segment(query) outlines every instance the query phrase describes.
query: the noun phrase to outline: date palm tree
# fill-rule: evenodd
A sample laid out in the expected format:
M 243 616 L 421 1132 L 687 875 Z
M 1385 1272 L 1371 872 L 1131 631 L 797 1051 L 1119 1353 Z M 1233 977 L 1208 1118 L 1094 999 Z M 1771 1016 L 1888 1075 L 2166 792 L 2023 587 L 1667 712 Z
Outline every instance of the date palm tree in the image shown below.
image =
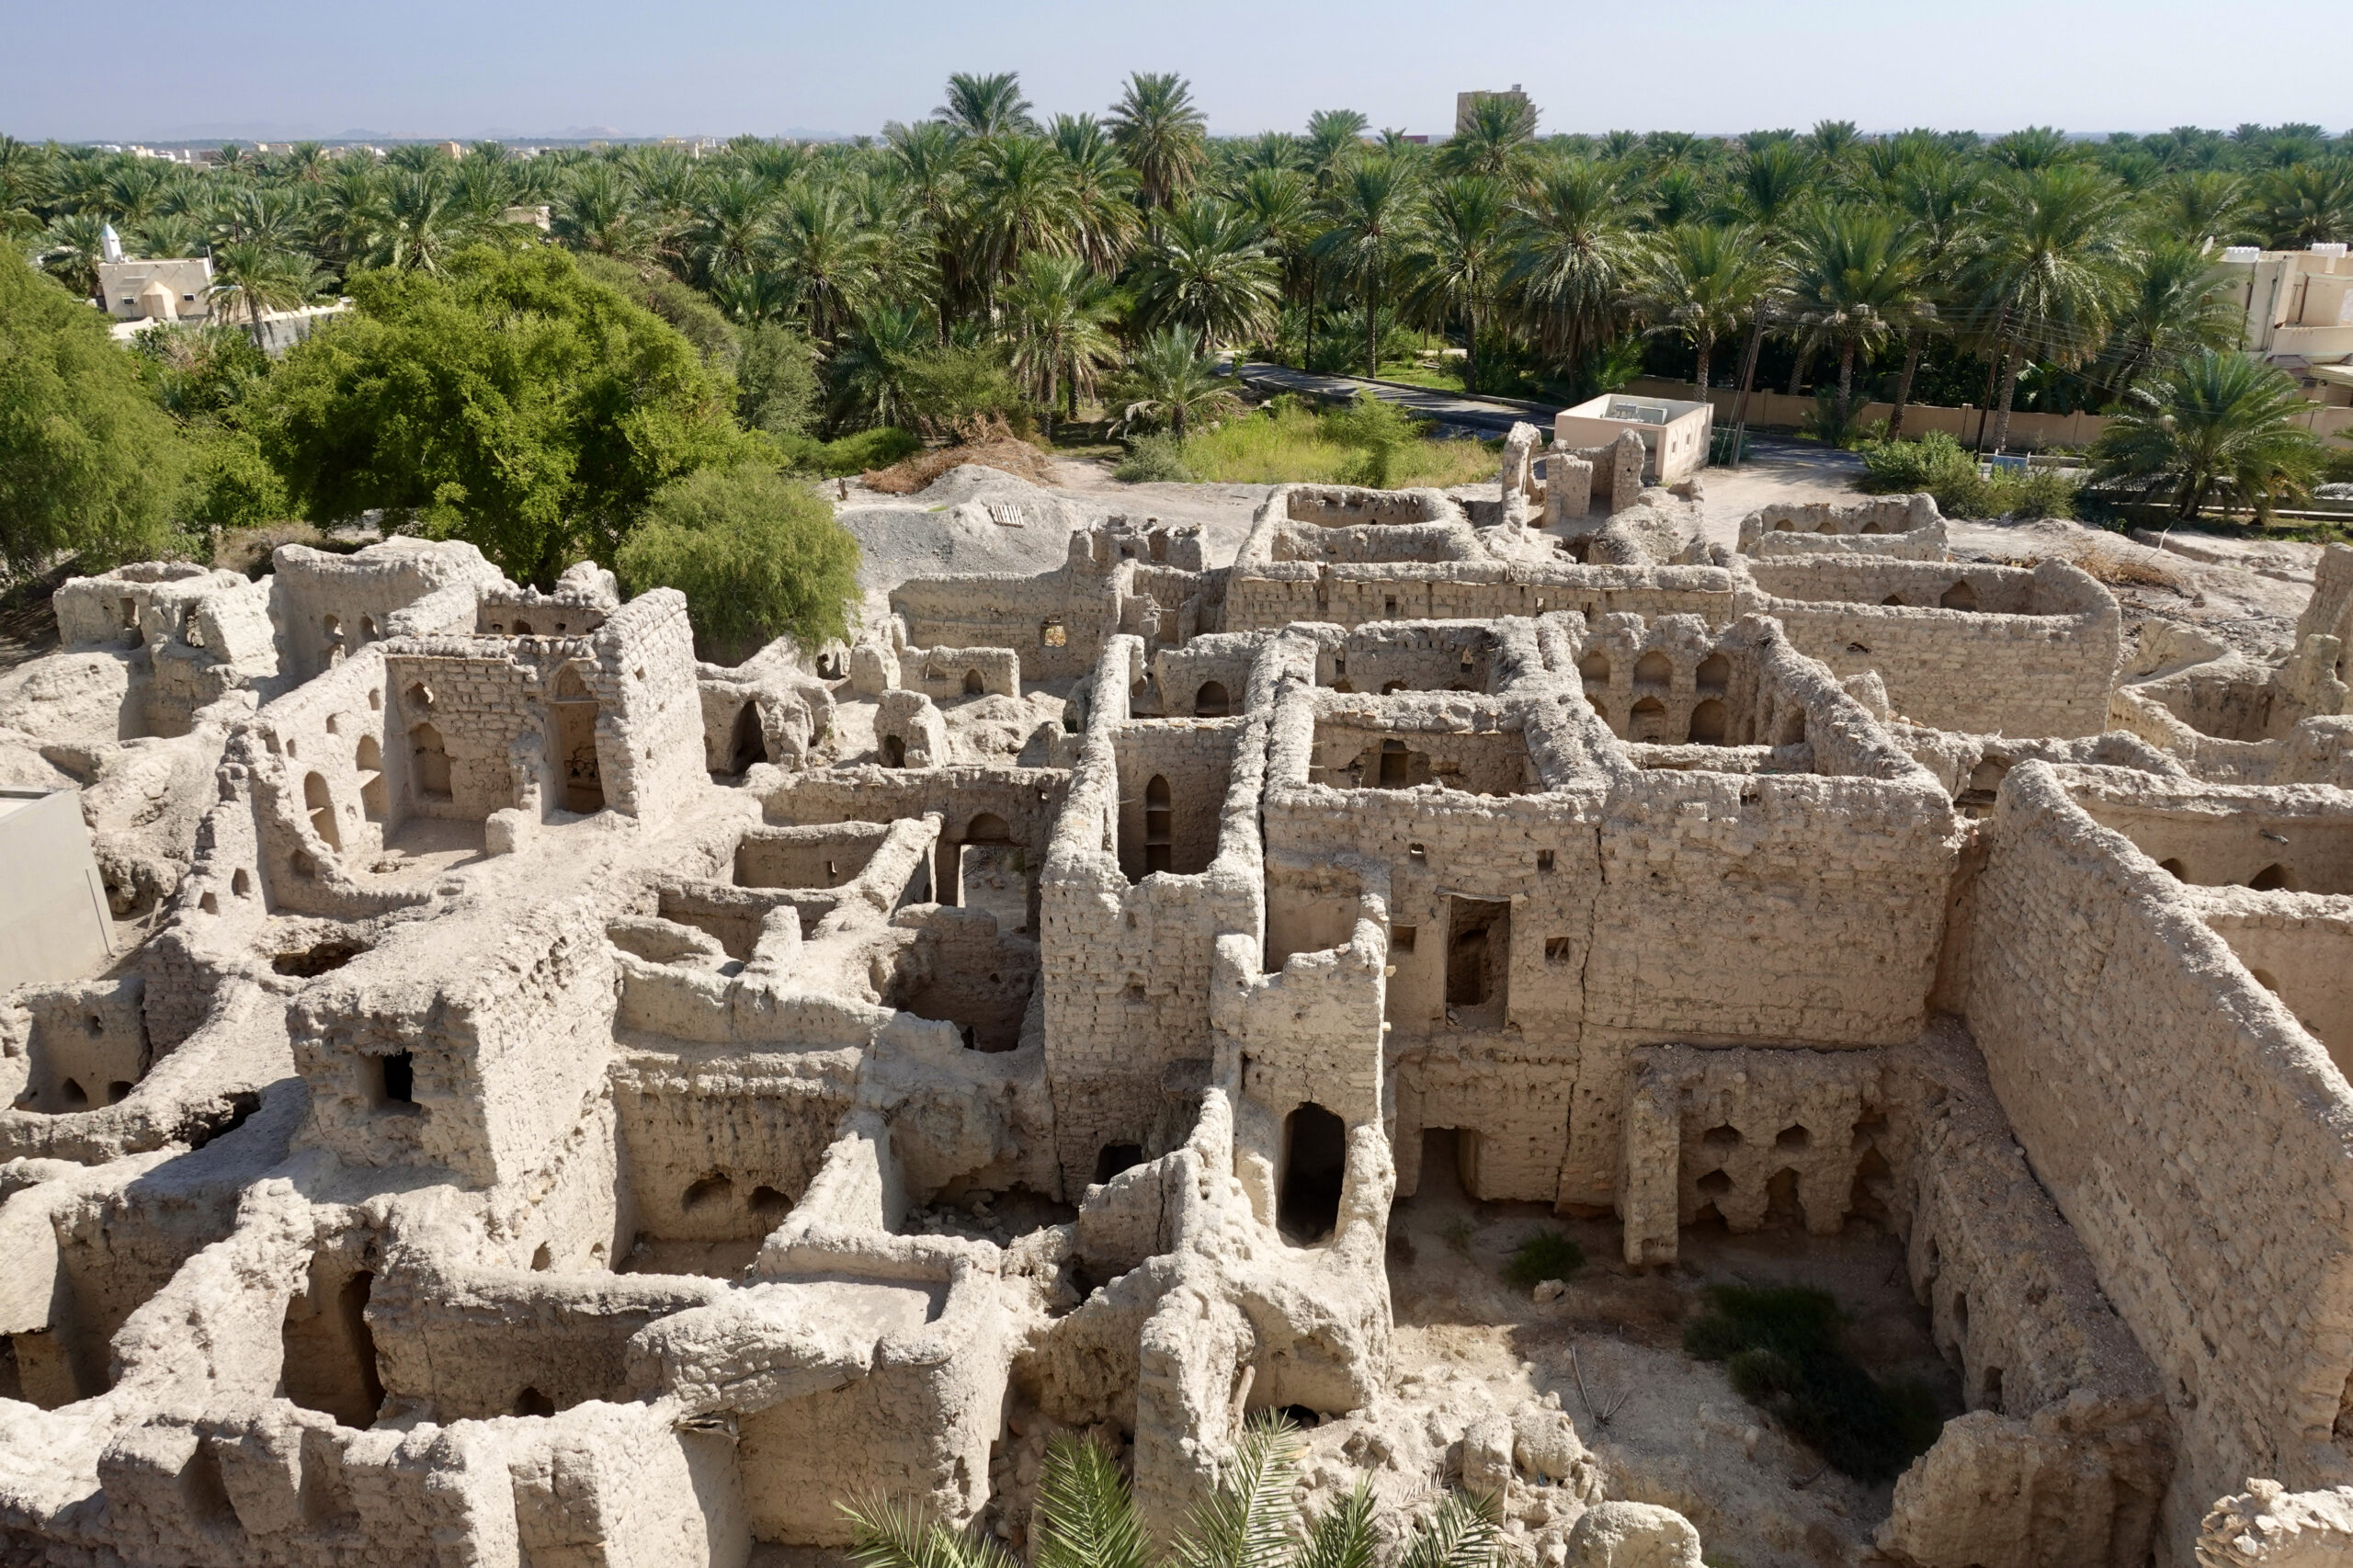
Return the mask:
M 1497 1528 L 1493 1506 L 1462 1492 L 1449 1493 L 1427 1520 L 1402 1537 L 1383 1522 L 1368 1483 L 1308 1524 L 1302 1522 L 1295 1493 L 1301 1444 L 1287 1426 L 1258 1421 L 1250 1425 L 1221 1469 L 1218 1484 L 1193 1510 L 1179 1537 L 1166 1552 L 1156 1552 L 1116 1461 L 1101 1446 L 1072 1434 L 1051 1441 L 1040 1480 L 1033 1526 L 1035 1568 L 1492 1568 L 1497 1559 Z M 1017 1562 L 992 1538 L 965 1534 L 903 1505 L 872 1499 L 845 1506 L 854 1536 L 850 1560 L 860 1568 L 1017 1568 Z
M 1204 353 L 1222 340 L 1245 341 L 1269 325 L 1278 304 L 1279 273 L 1250 221 L 1221 200 L 1205 199 L 1185 201 L 1160 215 L 1146 244 L 1136 279 L 1140 318 L 1152 325 L 1183 327 Z
M 1934 143 L 1918 143 L 1918 152 L 1900 164 L 1885 187 L 1891 207 L 1904 222 L 1916 247 L 1926 294 L 1942 316 L 1950 308 L 1950 274 L 1954 258 L 1965 255 L 1972 239 L 1984 182 L 1979 165 L 1954 156 Z M 1900 438 L 1927 336 L 1944 324 L 1921 319 L 1904 330 L 1904 358 L 1898 379 L 1885 438 Z
M 1037 125 L 1031 117 L 1032 104 L 1021 93 L 1017 72 L 984 74 L 956 73 L 948 79 L 947 102 L 934 110 L 934 118 L 949 125 L 961 136 L 979 142 L 1035 131 Z
M 1192 101 L 1188 83 L 1177 74 L 1132 73 L 1108 122 L 1111 140 L 1140 177 L 1142 203 L 1148 209 L 1165 208 L 1197 183 L 1207 160 L 1206 118 Z
M 811 339 L 827 347 L 847 330 L 876 289 L 882 263 L 883 232 L 859 223 L 854 209 L 839 189 L 801 184 L 792 188 L 777 213 L 762 252 L 794 298 Z
M 1649 249 L 1628 300 L 1631 310 L 1650 322 L 1653 333 L 1675 333 L 1691 345 L 1696 356 L 1695 378 L 1703 397 L 1709 384 L 1713 346 L 1750 318 L 1777 278 L 1775 259 L 1747 225 L 1683 224 L 1667 232 Z
M 1419 318 L 1442 328 L 1460 323 L 1466 347 L 1463 380 L 1465 392 L 1476 392 L 1482 386 L 1480 351 L 1481 337 L 1490 330 L 1502 292 L 1509 258 L 1505 241 L 1510 205 L 1502 177 L 1465 174 L 1440 181 L 1432 190 L 1420 243 L 1408 258 L 1408 304 Z
M 756 177 L 738 170 L 722 175 L 704 188 L 686 236 L 694 274 L 704 285 L 729 274 L 757 270 L 765 259 L 777 200 L 771 188 Z
M 97 266 L 103 256 L 106 219 L 95 212 L 69 212 L 58 218 L 43 235 L 40 249 L 42 267 L 86 301 L 97 293 Z
M 1064 163 L 1068 191 L 1067 219 L 1077 255 L 1092 267 L 1107 275 L 1115 272 L 1134 244 L 1141 223 L 1135 198 L 1141 182 L 1100 124 L 1090 115 L 1057 115 L 1048 136 Z
M 2136 393 L 2133 407 L 2110 424 L 2092 448 L 2092 483 L 2114 482 L 2136 487 L 2145 495 L 2167 494 L 2185 522 L 2219 496 L 2248 505 L 2263 519 L 2277 502 L 2306 494 L 2323 462 L 2322 445 L 2302 423 L 2311 410 L 2287 375 L 2244 354 L 2206 349 L 2181 359 L 2154 383 Z
M 556 235 L 574 249 L 634 262 L 646 258 L 653 250 L 652 230 L 637 209 L 634 193 L 619 165 L 600 159 L 583 165 L 570 175 L 555 205 L 551 225 Z
M 1418 186 L 1410 165 L 1392 156 L 1359 159 L 1343 171 L 1325 207 L 1329 225 L 1313 244 L 1315 254 L 1353 282 L 1365 310 L 1368 375 L 1379 376 L 1379 313 L 1394 272 L 1420 240 L 1423 225 Z
M 1050 425 L 1057 407 L 1066 403 L 1066 417 L 1076 420 L 1080 397 L 1093 395 L 1101 373 L 1118 361 L 1118 351 L 1109 328 L 1116 312 L 1113 285 L 1087 268 L 1080 259 L 1033 253 L 1024 257 L 1003 300 L 1012 370 L 1048 412 Z
M 1179 324 L 1148 335 L 1129 358 L 1112 391 L 1113 402 L 1125 407 L 1119 426 L 1165 425 L 1179 440 L 1195 426 L 1225 417 L 1240 406 L 1228 381 L 1217 375 L 1214 361 L 1198 352 L 1193 335 Z
M 215 246 L 212 253 L 211 312 L 225 320 L 243 311 L 255 346 L 264 347 L 263 317 L 267 312 L 296 309 L 320 294 L 326 281 L 306 256 L 248 240 Z
M 1576 158 L 1552 164 L 1516 206 L 1512 233 L 1514 292 L 1546 355 L 1563 367 L 1573 367 L 1615 336 L 1620 301 L 1641 256 L 1631 232 L 1624 198 L 1602 165 Z
M 2252 236 L 2253 204 L 2243 177 L 2225 170 L 2184 170 L 2168 175 L 2153 185 L 2141 205 L 2143 223 L 2153 241 L 2170 237 L 2205 249 L 2233 244 Z
M 2353 239 L 2353 161 L 2340 159 L 2326 163 L 2302 163 L 2272 171 L 2262 178 L 2256 192 L 2260 222 L 2271 248 L 2302 248 L 2313 244 Z
M 1233 190 L 1233 207 L 1280 268 L 1282 295 L 1286 301 L 1312 298 L 1316 263 L 1310 249 L 1323 224 L 1305 176 L 1293 168 L 1259 166 L 1245 170 Z M 1301 369 L 1307 369 L 1310 345 L 1302 338 Z
M 1363 136 L 1369 122 L 1364 115 L 1353 110 L 1313 110 L 1309 119 L 1303 146 L 1303 170 L 1319 197 L 1328 195 L 1344 167 L 1363 153 Z
M 881 305 L 870 311 L 828 369 L 834 389 L 836 415 L 860 425 L 904 426 L 913 418 L 909 381 L 912 363 L 933 341 L 926 312 L 912 305 Z
M 2120 217 L 2121 191 L 2103 172 L 2079 163 L 2063 162 L 2002 180 L 1995 186 L 1971 278 L 1973 300 L 1967 334 L 1994 352 L 1998 398 L 1990 444 L 1996 452 L 2005 449 L 2019 370 L 2029 358 L 2072 369 L 2090 357 L 2107 338 L 2118 301 L 2126 256 Z
M 1811 345 L 1836 347 L 1839 371 L 1835 406 L 1836 430 L 1847 431 L 1853 412 L 1853 374 L 1858 355 L 1874 350 L 1893 337 L 1936 317 L 1923 284 L 1915 242 L 1888 213 L 1868 208 L 1823 208 L 1801 222 L 1790 249 L 1784 301 Z
M 2244 319 L 2211 254 L 2185 240 L 2164 240 L 2150 245 L 2131 260 L 2112 337 L 2100 355 L 2102 392 L 2110 402 L 2126 403 L 2140 380 L 2157 369 L 2200 349 L 2222 350 L 2235 347 Z
M 1436 160 L 1439 171 L 1450 175 L 1478 175 L 1515 184 L 1525 176 L 1534 159 L 1537 110 L 1523 97 L 1487 94 L 1474 97 L 1467 120 L 1443 146 Z
M 1058 255 L 1075 254 L 1075 239 L 1066 221 L 1071 193 L 1066 163 L 1050 142 L 1034 135 L 1010 134 L 994 137 L 980 145 L 974 166 L 974 222 L 972 237 L 980 261 L 978 271 L 985 297 L 996 279 L 1009 273 L 1021 256 L 1034 250 Z
M 374 217 L 370 260 L 377 266 L 437 273 L 441 260 L 472 235 L 472 224 L 458 200 L 449 164 L 445 158 L 414 169 L 396 167 L 386 170 Z
M 970 291 L 964 263 L 968 252 L 961 234 L 969 209 L 969 145 L 947 122 L 937 119 L 908 125 L 893 122 L 884 128 L 888 152 L 885 165 L 907 202 L 920 230 L 921 240 L 932 253 L 937 271 L 937 330 L 945 336 L 952 310 Z

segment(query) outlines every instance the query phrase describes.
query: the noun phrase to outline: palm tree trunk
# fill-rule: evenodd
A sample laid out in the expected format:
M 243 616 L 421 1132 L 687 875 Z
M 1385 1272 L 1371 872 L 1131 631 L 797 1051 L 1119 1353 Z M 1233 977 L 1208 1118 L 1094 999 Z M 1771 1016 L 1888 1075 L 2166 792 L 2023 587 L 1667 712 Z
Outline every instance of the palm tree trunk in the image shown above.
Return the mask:
M 1367 291 L 1368 376 L 1371 379 L 1378 379 L 1378 283 L 1376 278 Z
M 1911 394 L 1915 377 L 1921 355 L 1921 347 L 1917 332 L 1906 332 L 1906 352 L 1887 433 L 1887 438 L 1893 440 L 1900 438 L 1906 407 Z
M 1811 347 L 1802 345 L 1798 348 L 1787 388 L 1787 395 L 1795 398 L 1799 393 L 1813 356 Z
M 1852 386 L 1856 345 L 1852 335 L 1842 339 L 1839 365 L 1836 408 L 1838 427 L 1842 438 L 1845 433 L 1852 406 Z
M 1698 387 L 1700 401 L 1706 402 L 1712 345 L 1712 334 L 1701 334 L 1695 342 L 1696 353 L 1695 380 Z
M 1998 366 L 1999 396 L 1992 438 L 1993 449 L 1997 455 L 2004 451 L 2008 433 L 2019 367 L 2015 344 L 2006 344 Z
M 1738 395 L 1735 401 L 1733 422 L 1736 427 L 1745 423 L 1756 369 L 1761 348 L 1761 341 L 1764 329 L 1761 311 L 1754 321 L 1745 354 Z
M 1475 309 L 1466 307 L 1466 349 L 1464 388 L 1466 393 L 1474 393 L 1478 389 L 1478 367 L 1477 353 L 1478 323 Z
M 1320 278 L 1320 268 L 1311 273 L 1307 296 L 1305 317 L 1305 326 L 1300 367 L 1302 374 L 1310 373 Z

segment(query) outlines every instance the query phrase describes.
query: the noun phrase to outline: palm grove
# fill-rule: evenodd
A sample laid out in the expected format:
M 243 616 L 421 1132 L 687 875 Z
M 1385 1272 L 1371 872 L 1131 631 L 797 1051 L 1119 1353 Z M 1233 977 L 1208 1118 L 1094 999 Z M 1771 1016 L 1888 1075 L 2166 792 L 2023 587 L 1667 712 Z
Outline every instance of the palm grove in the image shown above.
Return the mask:
M 2135 413 L 2139 436 L 2102 460 L 2197 504 L 2234 486 L 2280 493 L 2309 479 L 2316 453 L 2278 434 L 2294 402 L 2281 379 L 2231 356 L 2239 312 L 2215 283 L 2218 247 L 2353 238 L 2353 140 L 2299 124 L 2072 141 L 2053 131 L 1860 136 L 1845 121 L 1714 141 L 1679 132 L 1541 137 L 1525 103 L 1486 97 L 1451 140 L 1429 148 L 1343 109 L 1313 113 L 1302 132 L 1212 141 L 1182 78 L 1138 72 L 1106 115 L 1037 116 L 1014 75 L 955 75 L 932 118 L 844 143 L 736 140 L 700 158 L 670 144 L 515 155 L 495 143 L 338 155 L 313 143 L 259 158 L 232 146 L 209 168 L 0 139 L 0 224 L 62 290 L 12 261 L 0 287 L 0 556 L 20 571 L 76 549 L 97 560 L 287 516 L 330 522 L 380 507 L 395 525 L 472 540 L 511 574 L 542 583 L 582 553 L 615 563 L 634 582 L 719 583 L 763 560 L 766 603 L 734 607 L 731 633 L 838 631 L 856 551 L 789 472 L 847 472 L 992 422 L 1049 430 L 1095 404 L 1178 434 L 1229 406 L 1211 356 L 1223 347 L 1313 369 L 1441 379 L 1472 390 L 1566 397 L 1649 372 L 1722 385 L 1815 388 L 1822 433 L 1849 439 L 1864 402 L 1892 402 L 1891 437 L 1914 401 L 1988 405 L 1997 449 L 2016 409 Z M 118 370 L 95 352 L 89 295 L 107 223 L 139 255 L 213 256 L 216 327 L 149 335 Z M 273 310 L 342 293 L 358 310 L 272 365 L 238 331 Z M 2184 461 L 2177 409 L 2200 400 L 2215 453 Z M 1436 370 L 1415 360 L 1433 335 L 1460 348 Z M 508 219 L 544 203 L 553 238 Z

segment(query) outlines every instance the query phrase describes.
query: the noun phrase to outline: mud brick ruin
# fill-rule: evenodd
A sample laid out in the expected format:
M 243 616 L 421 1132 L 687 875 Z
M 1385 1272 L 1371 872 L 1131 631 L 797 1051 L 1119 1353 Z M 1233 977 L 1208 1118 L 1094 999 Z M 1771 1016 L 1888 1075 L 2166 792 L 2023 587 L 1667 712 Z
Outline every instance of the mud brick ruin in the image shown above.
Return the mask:
M 1118 1447 L 1155 1527 L 1179 1519 L 1258 1411 L 1313 1423 L 1320 1488 L 1363 1469 L 1492 1492 L 1517 1561 L 1562 1564 L 1581 1511 L 1625 1490 L 1574 1403 L 1470 1409 L 1394 1353 L 1392 1208 L 1428 1184 L 1618 1223 L 1627 1267 L 1669 1270 L 1697 1227 L 1888 1236 L 1966 1407 L 1854 1529 L 1867 1551 L 1743 1542 L 1699 1489 L 1683 1506 L 1732 1560 L 2029 1565 L 2274 1562 L 2352 1528 L 2353 1348 L 2353 550 L 2330 551 L 2291 659 L 2271 668 L 2185 632 L 2127 642 L 2110 593 L 2075 567 L 1960 564 L 1925 496 L 1757 513 L 1733 551 L 1692 542 L 1670 492 L 1546 498 L 1519 442 L 1501 502 L 1302 485 L 1275 490 L 1229 567 L 1189 528 L 1097 521 L 1047 574 L 904 582 L 858 643 L 699 665 L 683 597 L 577 566 L 549 594 L 506 583 L 469 545 L 392 540 L 346 556 L 287 546 L 266 578 L 153 564 L 72 581 L 55 597 L 64 650 L 0 682 L 0 722 L 78 778 L 115 913 L 153 912 L 152 935 L 100 979 L 18 988 L 1 1009 L 0 1531 L 8 1562 L 68 1565 L 731 1565 L 777 1547 L 839 1547 L 845 1497 L 902 1496 L 1019 1545 L 1047 1434 L 1084 1429 Z

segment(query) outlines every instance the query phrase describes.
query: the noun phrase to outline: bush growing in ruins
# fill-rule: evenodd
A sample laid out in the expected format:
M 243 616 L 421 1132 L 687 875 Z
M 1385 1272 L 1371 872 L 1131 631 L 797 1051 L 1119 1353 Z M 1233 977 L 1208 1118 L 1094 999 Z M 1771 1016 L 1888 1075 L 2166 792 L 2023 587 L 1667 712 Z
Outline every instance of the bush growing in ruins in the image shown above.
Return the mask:
M 745 464 L 700 470 L 665 486 L 649 504 L 643 522 L 621 546 L 615 563 L 631 595 L 655 586 L 675 586 L 687 596 L 699 649 L 707 658 L 732 663 L 780 633 L 790 633 L 805 650 L 847 636 L 847 608 L 858 593 L 858 545 L 820 497 L 766 466 Z
M 1302 1530 L 1294 1492 L 1301 1448 L 1295 1430 L 1279 1417 L 1260 1417 L 1247 1426 L 1215 1490 L 1195 1507 L 1182 1535 L 1165 1553 L 1155 1553 L 1116 1460 L 1103 1447 L 1074 1434 L 1060 1435 L 1050 1444 L 1040 1476 L 1032 1530 L 1034 1568 L 1495 1568 L 1498 1523 L 1490 1502 L 1457 1492 L 1448 1494 L 1429 1518 L 1401 1541 L 1387 1539 L 1369 1483 L 1361 1481 L 1352 1494 Z M 881 1499 L 844 1505 L 855 1535 L 849 1558 L 860 1568 L 1019 1568 L 1018 1562 L 993 1538 L 966 1534 L 904 1505 Z
M 1843 1473 L 1872 1484 L 1893 1479 L 1934 1442 L 1940 1424 L 1927 1389 L 1905 1382 L 1882 1386 L 1847 1355 L 1840 1342 L 1845 1315 L 1829 1293 L 1807 1287 L 1715 1286 L 1706 1292 L 1711 1310 L 1687 1326 L 1683 1347 L 1702 1359 L 1723 1362 L 1735 1392 L 1773 1416 Z
M 609 562 L 656 491 L 676 477 L 744 456 L 747 439 L 733 423 L 731 387 L 676 329 L 611 288 L 585 277 L 563 251 L 474 248 L 449 259 L 439 277 L 418 272 L 366 272 L 352 278 L 357 314 L 324 326 L 290 352 L 257 399 L 252 423 L 298 507 L 323 524 L 381 507 L 394 524 L 470 540 L 515 578 L 544 585 L 584 553 Z
M 1524 1240 L 1503 1267 L 1503 1277 L 1507 1283 L 1522 1289 L 1530 1289 L 1547 1279 L 1566 1280 L 1586 1263 L 1586 1255 L 1580 1244 L 1556 1231 L 1542 1231 Z
M 173 541 L 171 517 L 189 456 L 171 419 L 150 397 L 135 360 L 110 341 L 105 319 L 13 253 L 0 257 L 0 564 L 15 574 L 40 570 L 59 552 L 79 551 L 87 569 L 169 551 Z
M 1127 455 L 1115 470 L 1115 478 L 1125 483 L 1192 482 L 1194 475 L 1183 460 L 1183 444 L 1172 435 L 1163 433 L 1139 437 L 1131 442 Z
M 1953 518 L 2075 517 L 2077 480 L 2049 469 L 1978 474 L 1978 459 L 1948 433 L 1931 430 L 1917 440 L 1866 439 L 1858 444 L 1866 468 L 1858 488 L 1875 493 L 1925 492 L 1935 497 L 1941 512 Z

